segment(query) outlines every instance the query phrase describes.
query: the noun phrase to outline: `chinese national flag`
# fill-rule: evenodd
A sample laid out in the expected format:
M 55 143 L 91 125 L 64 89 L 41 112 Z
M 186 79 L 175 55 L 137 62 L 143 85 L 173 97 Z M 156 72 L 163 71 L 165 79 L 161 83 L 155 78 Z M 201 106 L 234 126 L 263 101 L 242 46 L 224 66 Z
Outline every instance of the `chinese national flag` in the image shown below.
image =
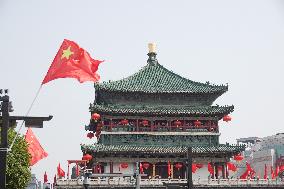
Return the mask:
M 33 133 L 31 129 L 32 128 L 28 128 L 27 133 L 26 131 L 25 139 L 28 144 L 28 152 L 29 152 L 31 156 L 30 165 L 32 166 L 40 160 L 48 156 L 48 155 L 41 146 L 39 142 Z
M 62 78 L 76 78 L 79 82 L 92 81 L 96 82 L 101 78 L 96 72 L 98 69 L 99 64 L 104 61 L 96 60 L 91 58 L 88 52 L 78 46 L 75 42 L 65 39 L 64 40 L 53 61 L 43 81 L 42 80 L 42 85 L 46 83 L 55 79 Z

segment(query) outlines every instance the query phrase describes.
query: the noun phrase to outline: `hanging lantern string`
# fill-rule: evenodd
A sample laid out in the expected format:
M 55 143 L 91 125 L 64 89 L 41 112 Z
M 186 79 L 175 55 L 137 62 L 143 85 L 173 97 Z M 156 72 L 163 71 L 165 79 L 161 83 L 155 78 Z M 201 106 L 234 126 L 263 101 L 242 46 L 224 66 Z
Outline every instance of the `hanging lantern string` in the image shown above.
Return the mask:
M 27 117 L 29 114 L 36 100 L 39 95 L 40 92 L 42 88 L 42 85 L 40 85 L 39 89 L 38 89 L 34 98 L 28 109 L 28 110 L 25 115 Z M 9 148 L 8 147 L 8 152 L 11 151 L 12 148 L 16 140 L 19 135 L 22 128 L 25 122 L 25 120 L 23 120 L 17 132 L 16 131 L 16 135 L 13 140 Z

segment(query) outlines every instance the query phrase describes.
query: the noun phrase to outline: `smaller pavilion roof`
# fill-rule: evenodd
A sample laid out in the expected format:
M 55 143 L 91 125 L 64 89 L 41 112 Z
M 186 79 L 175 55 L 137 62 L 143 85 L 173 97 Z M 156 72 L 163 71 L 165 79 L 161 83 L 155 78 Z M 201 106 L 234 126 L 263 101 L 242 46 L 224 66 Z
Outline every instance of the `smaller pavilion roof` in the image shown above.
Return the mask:
M 177 154 L 186 153 L 187 151 L 187 147 L 183 146 L 161 146 L 163 145 L 157 146 L 152 146 L 124 145 L 106 145 L 102 144 L 86 145 L 82 144 L 81 147 L 82 151 L 89 151 L 107 153 L 126 153 L 130 152 L 135 153 L 135 152 L 145 154 Z M 215 153 L 219 153 L 221 154 L 228 153 L 234 153 L 232 154 L 238 153 L 244 150 L 245 148 L 244 146 L 226 145 L 220 145 L 216 146 L 193 146 L 192 151 L 193 149 L 193 154 Z
M 229 114 L 234 111 L 234 106 L 195 106 L 172 106 L 174 105 L 169 106 L 163 105 L 165 106 L 154 106 L 146 105 L 142 106 L 136 105 L 137 106 L 131 105 L 107 105 L 93 104 L 95 105 L 91 105 L 90 109 L 92 112 L 96 112 L 105 114 L 116 115 L 146 115 L 148 114 L 154 116 L 162 116 L 160 115 L 166 116 L 170 115 L 185 116 L 197 116 L 204 115 L 208 116 L 223 115 Z

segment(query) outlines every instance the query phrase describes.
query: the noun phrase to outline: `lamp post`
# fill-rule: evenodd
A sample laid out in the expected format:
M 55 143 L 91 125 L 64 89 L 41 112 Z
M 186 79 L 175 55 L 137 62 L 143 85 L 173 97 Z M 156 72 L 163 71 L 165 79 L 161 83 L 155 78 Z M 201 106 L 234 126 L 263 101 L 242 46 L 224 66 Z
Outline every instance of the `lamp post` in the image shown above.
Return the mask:
M 52 119 L 52 116 L 46 117 L 39 117 L 19 116 L 10 116 L 9 114 L 12 110 L 12 106 L 9 100 L 8 91 L 7 89 L 3 90 L 1 88 L 0 91 L 0 103 L 2 100 L 1 107 L 1 111 L 0 109 L 1 114 L 0 119 L 2 120 L 2 124 L 0 124 L 1 128 L 1 133 L 0 164 L 0 188 L 2 189 L 6 189 L 6 168 L 7 162 L 8 142 L 8 130 L 10 126 L 10 121 L 15 122 L 13 121 L 22 120 L 26 122 L 26 127 L 33 127 L 42 128 L 43 126 L 43 121 L 48 121 Z M 4 90 L 4 94 L 3 93 Z

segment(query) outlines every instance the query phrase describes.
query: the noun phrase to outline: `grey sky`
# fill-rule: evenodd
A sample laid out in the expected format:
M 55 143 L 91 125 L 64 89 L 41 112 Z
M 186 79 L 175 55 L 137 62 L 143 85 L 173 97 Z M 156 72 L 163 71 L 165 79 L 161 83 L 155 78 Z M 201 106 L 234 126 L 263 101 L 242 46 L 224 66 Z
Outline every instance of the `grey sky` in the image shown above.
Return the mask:
M 231 123 L 220 122 L 221 142 L 227 142 L 234 143 L 237 137 L 257 136 L 261 137 L 274 134 L 283 131 L 283 121 L 284 93 L 283 84 L 284 40 L 284 1 L 263 1 L 259 0 L 251 1 L 187 1 L 167 1 L 163 0 L 149 1 L 134 1 L 128 0 L 114 1 L 99 1 L 51 0 L 47 1 L 33 0 L 19 1 L 9 0 L 1 0 L 0 5 L 0 45 L 1 65 L 0 88 L 9 88 L 15 111 L 14 115 L 25 114 L 64 37 L 76 41 L 79 45 L 87 50 L 94 58 L 106 60 L 99 69 L 102 80 L 116 80 L 127 76 L 137 71 L 146 64 L 147 56 L 147 43 L 152 41 L 157 43 L 158 59 L 161 64 L 179 74 L 190 79 L 203 82 L 209 81 L 216 84 L 224 84 L 229 83 L 229 91 L 219 98 L 215 103 L 222 105 L 235 105 L 235 110 L 232 115 L 233 119 Z M 53 120 L 46 124 L 44 129 L 34 129 L 35 133 L 49 156 L 34 166 L 32 170 L 42 180 L 44 171 L 48 173 L 50 182 L 56 172 L 56 167 L 59 161 L 66 172 L 67 167 L 66 159 L 81 159 L 80 143 L 93 143 L 86 136 L 84 125 L 88 123 L 90 116 L 88 110 L 89 104 L 94 100 L 94 89 L 91 81 L 80 85 L 75 79 L 59 79 L 44 85 L 37 101 L 30 115 L 45 116 L 50 114 L 54 115 Z

